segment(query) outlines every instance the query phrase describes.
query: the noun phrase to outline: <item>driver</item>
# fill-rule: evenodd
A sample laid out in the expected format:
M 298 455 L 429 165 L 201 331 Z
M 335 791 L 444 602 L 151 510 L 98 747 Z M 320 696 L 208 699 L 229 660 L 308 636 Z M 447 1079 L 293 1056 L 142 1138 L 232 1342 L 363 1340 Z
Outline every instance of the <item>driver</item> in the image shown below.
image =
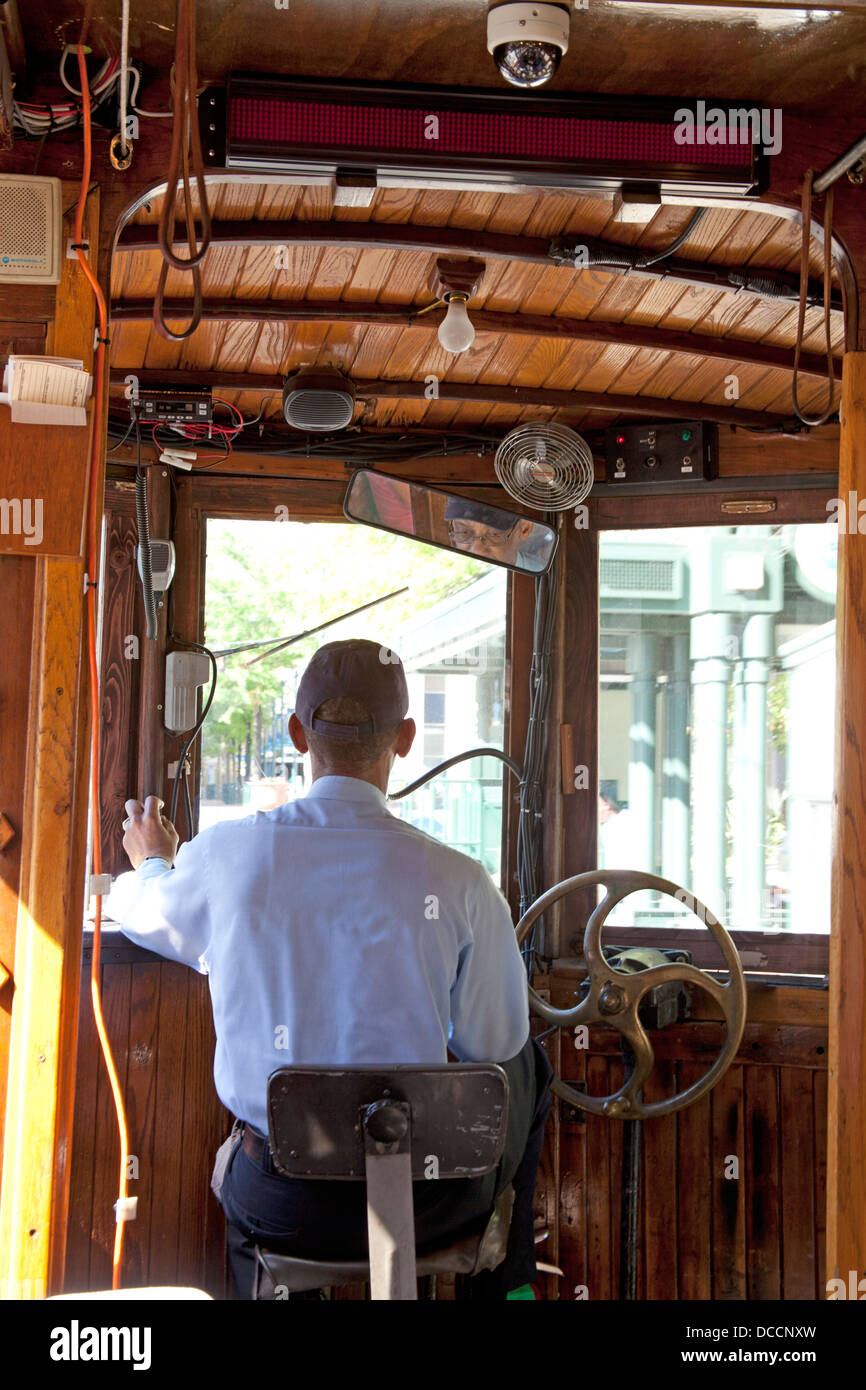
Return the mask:
M 500 1299 L 534 1280 L 533 1196 L 547 1113 L 551 1070 L 543 1050 L 529 1037 L 527 980 L 507 904 L 482 866 L 389 813 L 385 795 L 394 758 L 407 756 L 415 736 L 403 666 L 395 654 L 370 640 L 331 642 L 318 650 L 303 674 L 288 731 L 297 750 L 311 753 L 313 786 L 304 798 L 242 820 L 217 823 L 177 850 L 178 836 L 153 795 L 143 804 L 129 800 L 124 845 L 135 871 L 117 879 L 106 909 L 133 941 L 208 974 L 216 1036 L 214 1075 L 219 1098 L 240 1122 L 222 1149 L 220 1198 L 229 1222 L 229 1248 L 238 1296 L 252 1297 L 255 1242 L 307 1258 L 357 1259 L 366 1257 L 366 1209 L 363 1185 L 286 1179 L 274 1168 L 267 1139 L 266 1093 L 269 1074 L 285 1065 L 444 1063 L 449 1049 L 461 1061 L 500 1061 L 508 1076 L 510 1092 L 507 1146 L 498 1170 L 482 1178 L 414 1183 L 417 1246 L 433 1248 L 477 1228 L 510 1181 L 516 1196 L 505 1264 L 472 1280 L 473 1296 Z
M 448 523 L 449 537 L 455 546 L 485 559 L 495 560 L 511 565 L 532 567 L 531 558 L 520 549 L 529 539 L 535 529 L 535 523 L 490 505 L 461 498 L 450 498 L 445 508 L 444 518 Z

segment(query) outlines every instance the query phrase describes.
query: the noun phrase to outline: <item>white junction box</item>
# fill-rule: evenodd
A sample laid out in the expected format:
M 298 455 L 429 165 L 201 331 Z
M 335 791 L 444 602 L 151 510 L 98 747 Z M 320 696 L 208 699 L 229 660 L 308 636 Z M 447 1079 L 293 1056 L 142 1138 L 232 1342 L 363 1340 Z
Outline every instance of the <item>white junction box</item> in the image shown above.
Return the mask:
M 61 279 L 62 223 L 61 180 L 49 177 L 0 174 L 0 284 L 59 284 Z
M 196 721 L 196 701 L 198 688 L 207 681 L 211 670 L 210 661 L 205 653 L 174 651 L 166 656 L 164 723 L 170 732 L 183 733 L 191 729 Z

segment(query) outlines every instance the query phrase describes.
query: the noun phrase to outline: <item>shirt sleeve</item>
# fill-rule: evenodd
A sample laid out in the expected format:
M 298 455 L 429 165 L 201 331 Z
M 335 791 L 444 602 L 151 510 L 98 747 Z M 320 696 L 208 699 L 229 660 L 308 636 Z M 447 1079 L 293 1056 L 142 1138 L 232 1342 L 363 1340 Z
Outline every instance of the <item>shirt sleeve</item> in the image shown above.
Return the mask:
M 212 921 L 207 886 L 209 873 L 207 839 L 206 833 L 180 846 L 173 869 L 163 859 L 146 859 L 135 871 L 120 875 L 115 881 L 105 904 L 105 915 L 115 921 L 130 940 L 165 957 L 207 973 L 206 955 L 211 941 Z
M 522 1050 L 529 1035 L 528 982 L 507 902 L 484 870 L 479 874 L 470 899 L 470 942 L 461 953 L 456 981 L 451 993 L 451 1020 L 450 1050 L 462 1061 L 508 1061 Z

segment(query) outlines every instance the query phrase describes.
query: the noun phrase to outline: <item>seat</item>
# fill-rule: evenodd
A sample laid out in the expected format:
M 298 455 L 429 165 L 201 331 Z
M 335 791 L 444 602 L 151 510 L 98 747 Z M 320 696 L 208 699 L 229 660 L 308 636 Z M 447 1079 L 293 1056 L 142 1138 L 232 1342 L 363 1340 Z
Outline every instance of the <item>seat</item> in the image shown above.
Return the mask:
M 275 1289 L 292 1293 L 355 1282 L 369 1282 L 373 1300 L 416 1300 L 416 1277 L 447 1272 L 469 1274 L 497 1267 L 505 1257 L 513 1199 L 510 1185 L 499 1195 L 482 1229 L 438 1249 L 416 1254 L 412 1182 L 421 1179 L 440 1181 L 479 1177 L 498 1167 L 504 1148 L 508 1116 L 508 1080 L 502 1068 L 493 1064 L 462 1063 L 419 1066 L 371 1067 L 287 1067 L 273 1072 L 268 1083 L 268 1129 L 274 1167 L 287 1177 L 324 1181 L 366 1181 L 369 1259 L 365 1261 L 315 1261 L 256 1247 L 257 1273 L 266 1272 Z

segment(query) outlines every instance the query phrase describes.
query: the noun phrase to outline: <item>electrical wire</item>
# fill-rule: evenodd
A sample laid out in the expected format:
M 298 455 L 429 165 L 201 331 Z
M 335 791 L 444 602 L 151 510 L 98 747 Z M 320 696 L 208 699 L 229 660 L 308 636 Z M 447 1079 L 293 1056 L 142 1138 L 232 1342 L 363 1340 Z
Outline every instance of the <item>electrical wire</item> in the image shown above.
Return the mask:
M 640 259 L 637 264 L 636 268 L 645 269 L 673 255 L 691 235 L 704 216 L 707 210 L 704 206 L 697 209 L 685 228 L 678 235 L 671 244 L 662 250 Z
M 94 367 L 93 421 L 89 478 L 86 591 L 87 601 L 87 648 L 90 679 L 90 787 L 92 826 L 92 866 L 94 877 L 102 873 L 100 782 L 101 720 L 100 684 L 97 657 L 97 589 L 101 531 L 100 520 L 100 451 L 104 424 L 106 347 L 108 339 L 108 311 L 100 285 L 89 264 L 84 249 L 83 222 L 89 188 L 92 157 L 91 106 L 83 40 L 76 47 L 82 95 L 83 137 L 83 168 L 74 226 L 76 256 L 95 296 L 98 325 Z M 122 1093 L 106 1029 L 102 1006 L 99 977 L 102 921 L 102 895 L 97 893 L 95 899 L 91 972 L 91 1000 L 95 1024 L 107 1070 L 116 1112 L 120 1148 L 117 1217 L 112 1264 L 112 1288 L 119 1289 L 127 1205 L 128 1132 Z
M 522 782 L 524 776 L 522 767 L 507 754 L 495 748 L 478 747 L 456 755 L 442 762 L 399 791 L 388 793 L 387 800 L 392 801 L 399 800 L 417 790 L 434 778 L 463 761 L 480 757 L 492 757 L 498 759 Z
M 175 638 L 172 633 L 172 640 L 179 645 L 199 651 L 207 655 L 211 663 L 212 675 L 210 691 L 198 720 L 186 737 L 178 756 L 171 796 L 169 820 L 174 824 L 177 812 L 178 798 L 184 776 L 184 765 L 187 754 L 202 728 L 212 705 L 216 690 L 218 675 L 216 658 L 211 650 L 202 644 Z M 193 832 L 191 805 L 187 802 L 188 808 L 187 812 L 191 836 Z
M 535 579 L 535 607 L 530 684 L 529 716 L 523 764 L 524 772 L 520 787 L 520 803 L 517 842 L 517 876 L 520 896 L 519 919 L 538 896 L 544 791 L 544 777 L 547 736 L 547 718 L 551 690 L 550 667 L 558 588 L 561 546 L 557 548 L 552 568 Z M 521 947 L 528 975 L 532 979 L 536 964 L 536 940 L 542 929 L 543 918 L 539 918 Z M 544 521 L 555 526 L 557 518 L 547 513 Z
M 809 169 L 804 176 L 801 207 L 802 233 L 800 264 L 800 288 L 792 386 L 792 404 L 798 418 L 805 426 L 816 427 L 827 422 L 834 414 L 835 375 L 832 346 L 830 313 L 832 285 L 832 241 L 833 187 L 828 188 L 825 197 L 824 228 L 824 321 L 828 371 L 828 384 L 827 406 L 819 417 L 807 417 L 801 408 L 799 398 L 799 364 L 803 341 L 809 276 L 809 256 L 811 229 L 812 193 L 814 170 Z
M 129 66 L 128 62 L 130 7 L 130 0 L 122 0 L 121 31 L 121 46 L 119 84 L 120 89 L 119 102 L 119 145 L 121 154 L 124 158 L 130 150 L 127 133 L 128 91 L 128 82 Z
M 480 458 L 494 454 L 501 441 L 501 433 L 471 433 L 372 431 L 352 429 L 325 435 L 300 435 L 295 431 L 268 430 L 244 440 L 242 447 L 244 454 L 267 454 L 274 457 L 310 459 L 340 459 L 360 467 L 415 459 L 451 457 L 470 453 Z M 129 432 L 125 417 L 109 417 L 108 434 L 110 439 L 122 442 Z M 231 427 L 224 427 L 234 439 L 259 421 L 247 420 L 234 432 Z M 178 432 L 191 426 L 176 426 Z
M 150 119 L 172 119 L 173 111 L 156 112 L 140 109 L 137 104 L 138 93 L 141 82 L 141 75 L 136 67 L 130 66 L 128 70 L 132 79 L 131 91 L 129 100 L 131 109 L 136 115 Z
M 66 45 L 61 55 L 59 67 L 59 80 L 75 100 L 56 103 L 37 103 L 18 100 L 13 103 L 13 122 L 29 135 L 39 137 L 75 128 L 83 122 L 85 90 L 88 114 L 91 118 L 99 106 L 115 91 L 120 75 L 120 59 L 114 54 L 105 59 L 93 80 L 88 81 L 85 88 L 75 89 L 66 77 L 66 63 L 73 46 Z

